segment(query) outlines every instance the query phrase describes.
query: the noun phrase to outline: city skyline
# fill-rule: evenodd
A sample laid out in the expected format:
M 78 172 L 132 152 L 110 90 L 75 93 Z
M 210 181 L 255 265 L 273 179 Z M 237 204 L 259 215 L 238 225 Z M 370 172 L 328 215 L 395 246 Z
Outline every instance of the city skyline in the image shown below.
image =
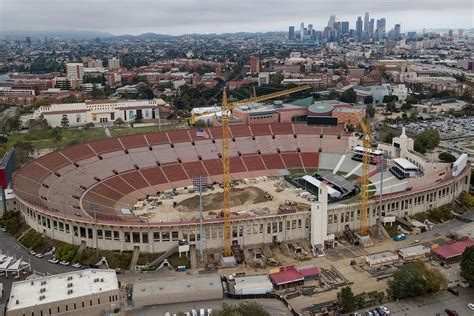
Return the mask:
M 395 24 L 402 24 L 405 31 L 428 29 L 445 29 L 472 28 L 472 1 L 460 0 L 453 2 L 437 0 L 428 2 L 424 1 L 413 2 L 406 0 L 401 0 L 396 2 L 368 0 L 348 3 L 338 0 L 329 2 L 302 0 L 296 6 L 289 6 L 281 0 L 252 2 L 244 0 L 233 6 L 216 0 L 201 2 L 193 0 L 174 2 L 166 0 L 158 5 L 152 1 L 140 0 L 129 7 L 126 3 L 119 3 L 108 0 L 92 1 L 71 1 L 66 3 L 56 0 L 37 1 L 27 0 L 14 1 L 0 0 L 0 29 L 7 31 L 51 31 L 60 25 L 62 30 L 86 30 L 106 32 L 116 35 L 127 34 L 136 35 L 149 32 L 162 34 L 177 35 L 196 33 L 217 33 L 286 31 L 288 25 L 297 25 L 295 21 L 310 21 L 316 30 L 321 30 L 326 26 L 329 16 L 334 15 L 341 21 L 350 21 L 352 26 L 359 15 L 364 22 L 364 13 L 369 12 L 370 16 L 385 17 L 389 22 L 387 29 L 393 28 Z M 71 19 L 71 15 L 80 16 L 80 19 Z M 91 10 L 95 6 L 98 10 Z

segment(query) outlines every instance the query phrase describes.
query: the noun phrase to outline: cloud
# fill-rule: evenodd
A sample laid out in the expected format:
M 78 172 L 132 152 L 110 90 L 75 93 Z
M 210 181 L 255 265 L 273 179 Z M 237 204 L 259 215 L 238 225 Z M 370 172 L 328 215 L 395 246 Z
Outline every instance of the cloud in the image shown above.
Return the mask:
M 251 31 L 282 31 L 287 29 L 288 25 L 294 25 L 298 28 L 301 21 L 313 24 L 316 29 L 321 29 L 326 26 L 329 15 L 335 14 L 338 20 L 347 20 L 354 29 L 356 18 L 369 11 L 372 18 L 386 17 L 388 29 L 396 23 L 401 23 L 403 30 L 427 28 L 471 28 L 473 24 L 473 2 L 469 0 L 342 0 L 241 0 L 237 1 L 221 0 L 41 0 L 0 0 L 0 30 L 89 30 L 104 31 L 116 34 L 137 34 L 149 32 L 172 34 Z

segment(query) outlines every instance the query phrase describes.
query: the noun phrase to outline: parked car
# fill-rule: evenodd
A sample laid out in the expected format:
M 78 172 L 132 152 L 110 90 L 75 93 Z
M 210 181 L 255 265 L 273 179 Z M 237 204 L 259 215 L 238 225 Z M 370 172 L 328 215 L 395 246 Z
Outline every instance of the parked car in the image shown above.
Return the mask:
M 62 260 L 63 261 L 61 261 L 58 263 L 64 266 L 68 266 L 70 263 L 70 262 Z
M 371 311 L 367 311 L 365 312 L 366 316 L 374 316 L 374 315 Z
M 473 303 L 469 303 L 467 306 L 468 308 L 474 311 L 474 304 Z
M 54 258 L 49 259 L 48 262 L 54 264 L 58 264 L 59 262 L 59 260 L 53 257 Z
M 2 226 L 1 231 L 6 232 L 7 232 L 7 230 L 4 226 L 3 228 Z
M 35 254 L 36 256 L 36 252 L 34 250 L 30 250 L 29 253 L 29 254 L 34 256 Z
M 390 310 L 385 306 L 380 306 L 379 309 L 382 310 L 385 315 L 390 315 Z
M 43 254 L 38 252 L 38 254 L 37 252 L 35 256 L 38 258 L 42 258 L 45 256 Z
M 71 267 L 77 268 L 81 268 L 82 267 L 80 263 L 75 263 L 71 265 L 73 266 Z
M 459 296 L 459 291 L 456 289 L 452 287 L 448 287 L 447 290 L 449 292 L 453 294 L 454 295 Z
M 458 316 L 458 314 L 455 310 L 447 309 L 445 311 L 448 315 L 449 316 Z

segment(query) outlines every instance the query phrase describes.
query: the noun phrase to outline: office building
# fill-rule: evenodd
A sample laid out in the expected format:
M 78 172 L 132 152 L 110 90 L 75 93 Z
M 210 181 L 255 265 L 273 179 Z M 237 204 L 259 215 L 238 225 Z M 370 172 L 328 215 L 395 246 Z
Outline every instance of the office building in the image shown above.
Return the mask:
M 30 37 L 26 37 L 26 42 L 27 46 L 31 46 L 31 38 Z
M 38 278 L 31 280 L 18 281 L 13 283 L 6 311 L 6 316 L 43 315 L 61 314 L 76 315 L 87 315 L 94 316 L 103 315 L 112 310 L 116 307 L 120 307 L 120 295 L 119 286 L 116 274 L 114 270 L 105 270 L 89 269 Z
M 401 38 L 401 25 L 399 24 L 395 24 L 394 33 L 395 39 L 397 40 Z
M 359 16 L 356 22 L 356 36 L 358 40 L 360 40 L 362 35 L 363 26 L 363 22 L 361 17 Z
M 370 13 L 366 12 L 364 18 L 364 22 L 363 29 L 364 33 L 368 33 L 369 31 L 369 14 Z
M 313 24 L 308 24 L 308 35 L 311 36 L 313 35 Z
M 303 41 L 304 41 L 304 34 L 305 36 L 304 29 L 304 24 L 305 23 L 301 22 L 300 27 L 300 40 Z
M 251 56 L 250 59 L 250 72 L 253 73 L 258 74 L 260 71 L 260 58 L 257 56 Z
M 120 60 L 117 58 L 109 58 L 108 61 L 108 66 L 109 70 L 119 69 L 120 67 Z
M 331 30 L 334 28 L 334 23 L 336 22 L 336 18 L 335 15 L 331 15 L 328 22 L 328 27 L 332 29 Z
M 349 23 L 348 21 L 345 21 L 341 22 L 341 32 L 344 36 L 345 35 L 349 33 Z
M 376 28 L 377 38 L 379 39 L 383 39 L 385 38 L 386 26 L 386 19 L 384 18 L 380 18 L 382 19 L 378 19 L 376 23 Z
M 371 38 L 374 34 L 374 26 L 375 22 L 374 19 L 370 19 L 369 24 L 369 26 L 368 33 Z
M 288 36 L 288 40 L 292 41 L 295 40 L 295 27 L 293 26 L 289 26 Z
M 67 63 L 66 66 L 67 78 L 70 80 L 74 80 L 81 81 L 83 80 L 84 72 L 84 65 L 81 63 Z

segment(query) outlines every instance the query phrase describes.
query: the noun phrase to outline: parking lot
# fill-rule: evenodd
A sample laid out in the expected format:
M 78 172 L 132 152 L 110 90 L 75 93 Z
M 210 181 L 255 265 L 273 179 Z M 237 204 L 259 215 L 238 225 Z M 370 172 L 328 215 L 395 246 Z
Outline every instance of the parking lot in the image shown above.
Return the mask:
M 424 120 L 419 122 L 407 124 L 405 127 L 407 132 L 413 134 L 417 134 L 424 130 L 424 129 L 428 127 L 432 127 L 438 130 L 440 134 L 441 138 L 445 138 L 465 136 L 474 136 L 474 117 L 467 117 L 465 118 L 440 118 L 432 120 Z
M 30 255 L 27 250 L 18 243 L 11 235 L 6 232 L 0 231 L 0 251 L 4 253 L 19 259 L 21 258 L 25 261 L 29 262 L 32 271 L 38 273 L 39 275 L 64 273 L 75 269 L 73 267 L 56 264 L 52 264 L 46 261 L 52 257 L 46 256 L 42 258 Z M 12 282 L 19 281 L 12 276 L 7 277 L 3 274 L 0 278 L 0 283 L 3 283 L 4 293 L 3 297 L 0 301 L 0 304 L 4 304 L 9 296 Z M 31 274 L 20 274 L 20 280 L 29 276 Z

